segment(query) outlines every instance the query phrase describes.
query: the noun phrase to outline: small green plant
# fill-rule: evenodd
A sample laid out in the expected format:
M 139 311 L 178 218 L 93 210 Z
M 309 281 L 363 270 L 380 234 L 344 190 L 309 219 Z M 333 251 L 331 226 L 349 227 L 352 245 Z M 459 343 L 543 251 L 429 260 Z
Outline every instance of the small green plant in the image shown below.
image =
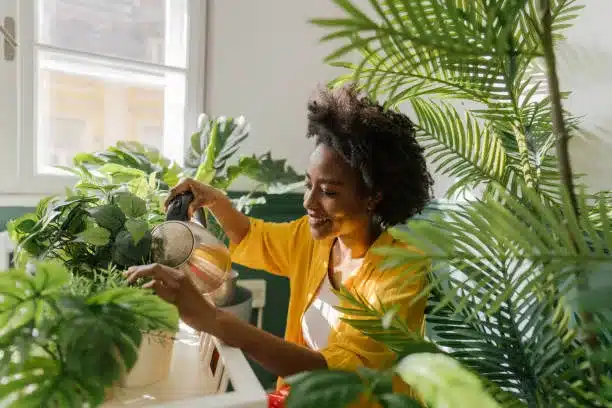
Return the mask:
M 157 219 L 155 211 L 150 211 L 147 201 L 123 186 L 117 187 L 110 183 L 94 182 L 94 177 L 87 177 L 87 182 L 79 181 L 68 197 L 62 198 L 50 197 L 40 202 L 35 212 L 27 214 L 9 223 L 8 227 L 11 238 L 17 243 L 16 264 L 23 266 L 31 259 L 58 259 L 76 275 L 86 277 L 100 283 L 105 282 L 94 277 L 114 268 L 126 268 L 133 265 L 149 262 L 151 243 L 151 226 Z M 100 192 L 95 195 L 92 190 Z
M 149 331 L 165 331 L 173 333 L 178 329 L 178 314 L 175 307 L 165 302 L 153 293 L 139 288 L 115 287 L 102 290 L 82 287 L 76 292 L 70 277 L 78 275 L 64 267 L 59 261 L 31 262 L 28 268 L 17 268 L 0 274 L 0 379 L 0 406 L 9 408 L 30 407 L 67 407 L 98 406 L 104 401 L 106 390 L 114 385 L 136 362 L 143 333 Z
M 238 150 L 242 142 L 248 138 L 251 127 L 244 117 L 233 118 L 224 116 L 211 118 L 206 115 L 201 115 L 199 122 L 199 130 L 192 135 L 190 145 L 185 162 L 185 174 L 190 177 L 219 189 L 227 192 L 238 177 L 246 177 L 255 182 L 255 187 L 247 194 L 239 198 L 235 201 L 239 209 L 246 210 L 252 205 L 265 203 L 265 199 L 261 197 L 254 197 L 259 191 L 271 194 L 280 194 L 291 191 L 304 180 L 304 176 L 299 174 L 282 159 L 273 159 L 269 151 L 261 155 L 242 156 L 232 165 L 231 160 Z

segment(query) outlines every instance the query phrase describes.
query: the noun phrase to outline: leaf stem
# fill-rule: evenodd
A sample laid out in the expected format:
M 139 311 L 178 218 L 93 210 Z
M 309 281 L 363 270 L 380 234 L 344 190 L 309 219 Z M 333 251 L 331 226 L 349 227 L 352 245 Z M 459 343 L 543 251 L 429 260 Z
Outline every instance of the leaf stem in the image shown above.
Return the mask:
M 569 196 L 571 208 L 578 219 L 579 211 L 575 189 L 568 146 L 569 136 L 563 115 L 562 101 L 557 71 L 552 32 L 552 17 L 550 0 L 540 0 L 541 24 L 542 29 L 541 35 L 551 107 L 553 133 L 556 137 L 556 147 L 562 184 L 565 188 Z M 599 340 L 596 333 L 593 329 L 593 314 L 582 310 L 580 314 L 582 319 L 585 341 L 591 352 L 596 352 L 600 347 Z M 599 375 L 597 365 L 591 362 L 590 367 L 591 380 L 596 387 L 600 387 Z M 580 291 L 588 289 L 588 281 L 583 272 L 578 271 L 577 276 Z M 572 240 L 577 247 L 576 237 L 572 236 Z

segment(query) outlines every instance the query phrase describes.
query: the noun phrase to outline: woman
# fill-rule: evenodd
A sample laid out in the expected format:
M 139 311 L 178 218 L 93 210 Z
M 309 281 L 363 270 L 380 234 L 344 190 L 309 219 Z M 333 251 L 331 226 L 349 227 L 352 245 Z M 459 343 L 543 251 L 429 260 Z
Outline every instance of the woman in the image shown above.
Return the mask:
M 206 301 L 183 272 L 158 265 L 132 267 L 127 273 L 131 282 L 142 276 L 152 277 L 150 284 L 161 297 L 177 306 L 182 319 L 194 328 L 214 335 L 230 345 L 240 348 L 272 373 L 282 377 L 304 371 L 324 368 L 354 370 L 360 366 L 383 368 L 393 363 L 395 355 L 383 345 L 365 336 L 339 319 L 339 314 L 332 307 L 342 303 L 331 289 L 342 286 L 357 291 L 372 303 L 382 302 L 387 306 L 398 305 L 401 316 L 416 333 L 423 330 L 425 298 L 415 303 L 410 301 L 424 288 L 423 278 L 411 279 L 399 269 L 382 269 L 372 247 L 399 245 L 386 230 L 390 226 L 404 221 L 421 211 L 430 198 L 432 179 L 427 170 L 422 148 L 416 142 L 413 124 L 405 115 L 390 111 L 360 95 L 353 87 L 318 91 L 308 104 L 308 136 L 315 138 L 316 146 L 310 157 L 303 204 L 307 215 L 290 223 L 270 223 L 248 217 L 234 209 L 229 199 L 220 191 L 192 180 L 183 181 L 172 190 L 169 199 L 182 192 L 191 191 L 195 197 L 190 213 L 203 205 L 211 210 L 229 237 L 233 262 L 290 278 L 290 298 L 285 340 L 239 320 L 229 313 L 216 309 Z

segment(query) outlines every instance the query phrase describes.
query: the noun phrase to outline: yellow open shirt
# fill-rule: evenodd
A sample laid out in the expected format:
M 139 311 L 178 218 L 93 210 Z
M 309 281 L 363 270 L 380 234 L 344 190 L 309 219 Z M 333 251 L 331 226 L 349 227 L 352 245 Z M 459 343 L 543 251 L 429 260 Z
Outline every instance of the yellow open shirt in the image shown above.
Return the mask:
M 285 340 L 306 346 L 301 327 L 301 318 L 315 295 L 328 270 L 328 262 L 333 239 L 313 240 L 306 216 L 287 223 L 271 223 L 250 217 L 250 229 L 246 237 L 237 245 L 230 245 L 232 261 L 253 269 L 264 270 L 290 279 L 290 295 Z M 400 304 L 399 315 L 413 331 L 423 334 L 426 297 L 411 305 L 411 298 L 423 290 L 424 279 L 416 280 L 400 290 L 401 281 L 397 280 L 403 269 L 379 269 L 378 264 L 381 258 L 370 251 L 366 253 L 361 269 L 344 284 L 348 290 L 356 290 L 373 304 L 378 304 L 377 298 L 386 305 Z M 379 369 L 388 368 L 394 363 L 395 355 L 385 346 L 364 335 L 346 323 L 340 321 L 336 328 L 331 331 L 327 347 L 320 350 L 326 361 L 329 369 L 339 369 L 353 371 L 362 366 Z M 373 246 L 406 245 L 395 240 L 389 233 L 384 232 Z M 341 302 L 340 306 L 348 307 Z M 279 386 L 283 382 L 279 378 Z

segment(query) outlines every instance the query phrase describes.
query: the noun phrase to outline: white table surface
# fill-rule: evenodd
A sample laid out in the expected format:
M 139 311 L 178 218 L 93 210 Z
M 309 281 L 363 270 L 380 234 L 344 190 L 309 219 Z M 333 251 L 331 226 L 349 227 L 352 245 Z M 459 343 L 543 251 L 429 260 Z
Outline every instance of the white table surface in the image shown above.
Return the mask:
M 201 361 L 199 346 L 200 342 L 199 334 L 181 323 L 181 327 L 176 337 L 171 364 L 170 372 L 167 379 L 148 386 L 128 388 L 117 387 L 113 388 L 113 398 L 102 405 L 103 408 L 153 406 L 160 403 L 171 402 L 210 395 L 215 392 L 212 386 L 210 369 L 207 369 Z

